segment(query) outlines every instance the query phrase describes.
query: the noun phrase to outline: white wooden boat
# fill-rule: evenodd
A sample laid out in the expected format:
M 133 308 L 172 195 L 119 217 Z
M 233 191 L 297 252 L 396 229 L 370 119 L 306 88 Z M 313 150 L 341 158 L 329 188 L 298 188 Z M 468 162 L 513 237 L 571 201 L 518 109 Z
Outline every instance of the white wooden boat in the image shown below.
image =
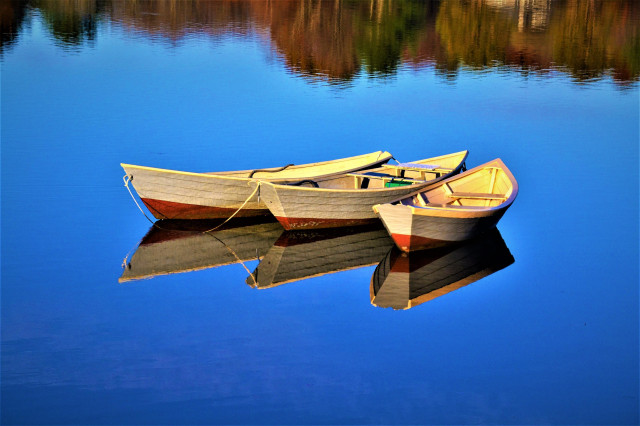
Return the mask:
M 509 266 L 514 263 L 514 259 L 497 229 L 493 230 L 474 239 L 436 249 L 405 253 L 393 247 L 375 269 L 371 280 L 370 291 L 371 302 L 374 306 L 397 309 L 407 309 L 411 308 L 468 285 Z
M 278 184 L 271 182 L 260 182 L 260 195 L 271 212 L 286 230 L 328 228 L 345 226 L 360 225 L 377 221 L 376 215 L 372 209 L 373 205 L 388 202 L 429 186 L 458 173 L 464 166 L 468 151 L 455 153 L 408 163 L 403 163 L 396 165 L 387 164 L 375 169 L 353 173 L 347 173 L 329 178 L 302 181 L 297 184 Z
M 130 181 L 145 205 L 157 219 L 211 219 L 228 217 L 243 205 L 252 194 L 253 189 L 247 184 L 252 181 L 264 180 L 281 183 L 326 177 L 378 166 L 393 158 L 389 152 L 378 151 L 369 154 L 309 164 L 292 165 L 276 168 L 223 172 L 197 173 L 163 169 L 125 164 L 121 164 L 126 173 L 125 178 L 126 184 Z M 255 216 L 269 214 L 266 207 L 257 195 L 250 199 L 238 213 L 237 217 Z
M 269 250 L 252 274 L 247 278 L 246 283 L 253 287 L 260 289 L 270 288 L 283 284 L 323 275 L 377 264 L 389 249 L 393 246 L 393 242 L 380 223 L 370 226 L 354 227 L 335 229 L 300 231 L 285 231 Z
M 499 158 L 492 161 L 445 180 L 425 190 L 387 204 L 380 204 L 373 207 L 374 211 L 378 214 L 398 247 L 404 251 L 418 250 L 442 245 L 449 242 L 469 239 L 494 227 L 516 198 L 518 191 L 518 185 L 513 175 Z
M 284 231 L 278 222 L 270 216 L 235 220 L 213 232 L 203 233 L 215 226 L 221 221 L 189 221 L 163 221 L 157 222 L 162 229 L 153 225 L 141 242 L 125 267 L 119 282 L 151 278 L 162 275 L 186 272 L 211 268 L 259 259 L 266 254 L 273 244 Z

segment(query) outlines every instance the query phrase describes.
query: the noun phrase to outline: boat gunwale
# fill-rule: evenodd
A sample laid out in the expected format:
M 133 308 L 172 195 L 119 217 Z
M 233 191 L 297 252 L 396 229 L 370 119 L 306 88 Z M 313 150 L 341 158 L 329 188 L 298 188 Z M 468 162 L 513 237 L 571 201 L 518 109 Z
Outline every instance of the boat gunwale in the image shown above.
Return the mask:
M 285 177 L 273 178 L 251 177 L 253 178 L 228 175 L 224 173 L 232 174 L 245 173 L 249 173 L 258 169 L 235 170 L 216 172 L 192 172 L 138 165 L 123 163 L 119 163 L 123 169 L 130 168 L 147 171 L 171 174 L 201 177 L 213 179 L 225 179 L 239 181 L 252 182 L 256 182 L 264 180 L 278 182 L 276 181 L 298 180 L 302 177 Z M 378 154 L 376 160 L 358 167 L 346 170 L 337 171 L 321 175 L 310 176 L 316 178 L 341 174 L 370 167 L 387 162 L 394 157 L 387 151 L 379 151 L 360 155 L 313 163 L 308 163 L 290 166 L 289 170 L 320 166 L 361 158 L 372 157 Z M 276 169 L 279 167 L 272 167 L 265 170 Z M 261 171 L 257 173 L 262 173 L 265 171 Z
M 425 161 L 454 156 L 459 155 L 463 157 L 458 165 L 449 172 L 435 179 L 426 181 L 420 181 L 411 185 L 396 187 L 364 189 L 360 188 L 347 189 L 329 188 L 306 187 L 283 184 L 266 181 L 261 181 L 260 185 L 267 184 L 273 187 L 276 192 L 282 190 L 288 190 L 292 192 L 302 191 L 321 192 L 340 193 L 363 194 L 373 194 L 397 191 L 411 187 L 412 189 L 416 188 L 414 194 L 418 192 L 422 192 L 426 190 L 431 186 L 440 183 L 444 180 L 456 176 L 456 172 L 460 170 L 467 159 L 469 151 L 465 150 L 459 152 L 418 160 L 415 161 Z M 405 195 L 398 199 L 406 198 L 410 195 Z M 350 173 L 350 172 L 337 173 L 337 175 Z

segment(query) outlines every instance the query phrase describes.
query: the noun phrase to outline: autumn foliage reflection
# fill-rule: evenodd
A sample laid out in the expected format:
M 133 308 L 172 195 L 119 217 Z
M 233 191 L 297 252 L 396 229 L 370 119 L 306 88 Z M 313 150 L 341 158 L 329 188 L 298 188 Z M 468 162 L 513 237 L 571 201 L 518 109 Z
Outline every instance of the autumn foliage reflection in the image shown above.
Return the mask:
M 282 0 L 274 1 L 252 0 L 194 0 L 186 1 L 164 0 L 34 0 L 26 2 L 6 1 L 0 9 L 3 36 L 0 51 L 14 40 L 25 17 L 25 10 L 34 10 L 41 14 L 50 32 L 63 47 L 92 43 L 97 35 L 97 27 L 102 20 L 118 25 L 134 35 L 149 38 L 175 46 L 186 38 L 257 37 L 262 39 L 291 72 L 313 80 L 344 82 L 361 75 L 377 78 L 392 76 L 403 66 L 419 69 L 430 67 L 449 78 L 454 78 L 460 70 L 504 67 L 518 72 L 544 74 L 552 69 L 566 72 L 577 81 L 586 81 L 608 75 L 621 84 L 637 81 L 640 75 L 640 7 L 636 1 L 572 0 L 558 2 L 549 0 L 457 0 L 429 1 L 399 0 Z

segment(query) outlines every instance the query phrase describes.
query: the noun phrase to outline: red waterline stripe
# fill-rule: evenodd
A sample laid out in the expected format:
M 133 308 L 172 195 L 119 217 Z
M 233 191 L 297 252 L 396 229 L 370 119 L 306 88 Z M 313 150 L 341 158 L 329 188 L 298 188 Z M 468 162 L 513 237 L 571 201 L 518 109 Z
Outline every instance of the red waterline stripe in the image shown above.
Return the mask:
M 228 218 L 238 209 L 232 208 L 215 207 L 187 204 L 146 198 L 142 198 L 143 203 L 157 219 L 217 219 Z M 235 217 L 245 217 L 265 215 L 269 214 L 269 209 L 245 209 L 239 211 Z
M 394 234 L 390 235 L 400 250 L 407 252 L 417 250 L 430 249 L 440 247 L 451 244 L 451 242 L 442 240 L 434 239 L 412 235 Z

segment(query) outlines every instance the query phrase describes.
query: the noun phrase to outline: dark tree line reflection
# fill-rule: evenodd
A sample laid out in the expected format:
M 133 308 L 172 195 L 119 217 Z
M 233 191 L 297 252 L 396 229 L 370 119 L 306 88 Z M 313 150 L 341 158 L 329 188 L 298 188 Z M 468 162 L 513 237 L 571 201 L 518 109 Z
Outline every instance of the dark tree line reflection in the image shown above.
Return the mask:
M 296 1 L 230 0 L 32 0 L 28 1 L 6 0 L 0 3 L 0 54 L 15 42 L 23 25 L 39 15 L 58 44 L 67 49 L 89 44 L 97 37 L 99 22 L 110 22 L 138 35 L 175 45 L 187 37 L 259 36 L 265 38 L 290 70 L 312 79 L 341 82 L 348 81 L 361 74 L 382 78 L 394 75 L 401 66 L 417 68 L 432 67 L 448 78 L 454 78 L 461 69 L 473 70 L 498 67 L 542 75 L 552 69 L 566 71 L 577 81 L 587 81 L 609 75 L 622 85 L 637 81 L 640 75 L 640 3 L 635 1 L 595 0 L 475 0 L 459 1 L 367 0 L 300 0 Z
M 8 0 L 0 2 L 0 55 L 10 46 L 16 42 L 18 34 L 21 29 L 25 19 L 26 11 L 26 6 L 23 1 L 13 0 Z

